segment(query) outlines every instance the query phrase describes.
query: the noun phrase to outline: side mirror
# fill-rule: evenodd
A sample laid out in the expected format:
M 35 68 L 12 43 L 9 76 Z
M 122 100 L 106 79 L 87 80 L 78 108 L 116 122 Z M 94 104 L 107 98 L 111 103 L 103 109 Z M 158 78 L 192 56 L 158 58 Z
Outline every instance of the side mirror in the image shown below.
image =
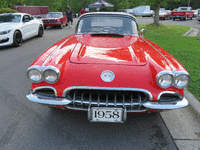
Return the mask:
M 140 34 L 143 36 L 146 31 L 145 29 L 141 29 Z
M 29 19 L 24 19 L 24 22 L 29 22 Z

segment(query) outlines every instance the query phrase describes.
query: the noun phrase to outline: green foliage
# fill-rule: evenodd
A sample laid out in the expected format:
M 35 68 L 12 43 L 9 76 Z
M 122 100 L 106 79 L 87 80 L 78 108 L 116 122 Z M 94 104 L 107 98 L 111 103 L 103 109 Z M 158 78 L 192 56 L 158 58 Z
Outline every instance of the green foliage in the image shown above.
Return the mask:
M 5 8 L 1 8 L 0 10 L 0 14 L 3 13 L 14 13 L 19 11 L 13 10 L 15 9 Z
M 44 6 L 49 6 L 50 11 L 60 11 L 65 12 L 67 8 L 67 6 L 70 6 L 72 10 L 76 13 L 79 13 L 82 7 L 84 8 L 88 5 L 96 1 L 97 0 L 0 0 L 0 8 L 6 8 L 17 5 Z M 143 5 L 150 5 L 153 10 L 155 9 L 155 6 L 156 4 L 167 9 L 172 9 L 176 8 L 180 6 L 187 6 L 188 4 L 188 0 L 145 0 L 141 1 L 135 0 L 105 0 L 108 1 L 110 3 L 114 4 L 114 7 L 112 8 L 101 8 L 100 11 L 116 11 L 119 9 L 128 9 Z M 192 9 L 199 8 L 200 8 L 200 5 L 199 0 L 190 0 L 190 5 L 194 8 Z M 95 9 L 91 9 L 90 11 L 96 11 Z
M 159 26 L 157 26 L 153 24 L 148 24 L 150 25 L 139 25 L 139 29 L 145 28 L 147 31 L 145 35 L 146 38 L 152 41 L 157 44 L 163 48 L 176 58 L 187 70 L 189 73 L 191 77 L 191 82 L 187 88 L 200 102 L 200 72 L 199 68 L 200 64 L 200 37 L 186 37 L 181 35 L 185 34 L 190 28 L 191 27 L 184 26 L 164 25 L 159 24 Z

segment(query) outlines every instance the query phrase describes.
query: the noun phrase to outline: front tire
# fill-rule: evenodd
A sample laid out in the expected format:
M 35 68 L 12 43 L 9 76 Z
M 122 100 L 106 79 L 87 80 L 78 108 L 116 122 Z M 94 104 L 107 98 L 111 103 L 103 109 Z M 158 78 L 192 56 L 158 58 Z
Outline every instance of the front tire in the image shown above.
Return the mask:
M 44 33 L 44 29 L 43 29 L 42 25 L 40 25 L 38 31 L 38 35 L 36 36 L 41 37 L 42 37 Z
M 61 29 L 63 29 L 63 23 L 61 23 L 60 28 Z
M 20 31 L 15 31 L 13 35 L 13 45 L 16 47 L 18 47 L 22 45 L 22 35 Z

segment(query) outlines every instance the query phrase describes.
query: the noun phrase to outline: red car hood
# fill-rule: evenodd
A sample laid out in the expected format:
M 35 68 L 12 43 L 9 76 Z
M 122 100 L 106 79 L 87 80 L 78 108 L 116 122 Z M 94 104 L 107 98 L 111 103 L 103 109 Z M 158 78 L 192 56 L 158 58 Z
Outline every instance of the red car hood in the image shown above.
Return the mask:
M 44 18 L 41 20 L 54 20 L 59 19 L 61 18 L 53 17 L 51 18 Z
M 84 64 L 106 64 L 111 65 L 109 64 L 116 65 L 132 65 L 136 66 L 141 65 L 145 65 L 146 63 L 146 59 L 143 52 L 137 44 L 136 45 L 138 37 L 132 38 L 134 37 L 127 36 L 117 37 L 113 37 L 112 35 L 109 37 L 105 35 L 100 35 L 102 36 L 96 35 L 79 35 L 81 36 L 77 36 L 78 42 L 79 41 L 75 47 L 72 54 L 70 58 L 71 63 Z

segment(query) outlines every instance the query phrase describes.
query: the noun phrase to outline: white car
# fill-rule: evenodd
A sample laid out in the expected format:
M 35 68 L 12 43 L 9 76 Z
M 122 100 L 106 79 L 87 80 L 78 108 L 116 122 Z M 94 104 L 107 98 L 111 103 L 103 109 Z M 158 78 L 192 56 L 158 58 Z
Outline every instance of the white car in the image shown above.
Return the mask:
M 22 45 L 22 41 L 30 38 L 35 36 L 42 37 L 44 32 L 44 30 L 43 23 L 41 19 L 37 19 L 29 14 L 23 13 L 3 13 L 5 14 L 0 14 L 0 46 L 8 46 L 6 45 L 20 46 Z
M 195 10 L 194 11 L 193 17 L 194 16 L 196 18 L 198 14 L 198 12 L 200 9 L 200 8 Z

